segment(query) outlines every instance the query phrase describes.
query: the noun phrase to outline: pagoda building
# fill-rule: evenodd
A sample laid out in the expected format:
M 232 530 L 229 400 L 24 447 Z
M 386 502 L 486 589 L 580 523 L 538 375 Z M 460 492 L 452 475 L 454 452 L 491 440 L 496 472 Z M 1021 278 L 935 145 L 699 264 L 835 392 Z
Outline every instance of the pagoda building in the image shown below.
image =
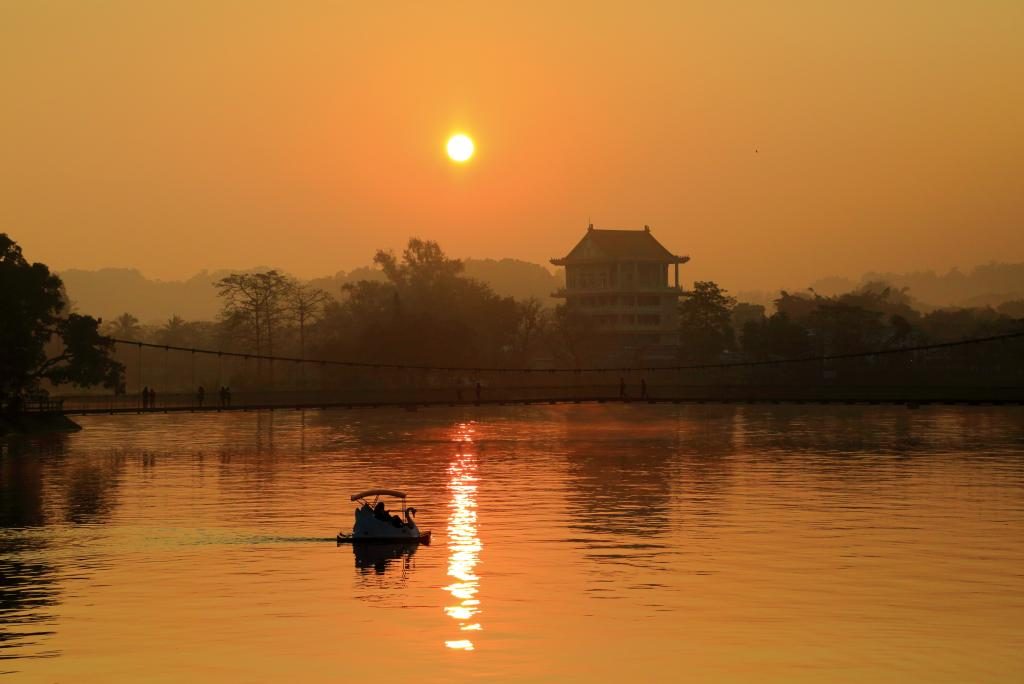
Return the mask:
M 647 225 L 641 230 L 594 229 L 592 223 L 583 237 L 567 256 L 550 260 L 553 265 L 566 267 L 566 287 L 552 294 L 557 298 L 565 299 L 567 307 L 590 318 L 599 332 L 615 336 L 619 347 L 640 351 L 657 347 L 677 347 L 679 343 L 678 301 L 682 293 L 679 283 L 679 265 L 689 261 L 689 257 L 674 255 L 655 239 Z

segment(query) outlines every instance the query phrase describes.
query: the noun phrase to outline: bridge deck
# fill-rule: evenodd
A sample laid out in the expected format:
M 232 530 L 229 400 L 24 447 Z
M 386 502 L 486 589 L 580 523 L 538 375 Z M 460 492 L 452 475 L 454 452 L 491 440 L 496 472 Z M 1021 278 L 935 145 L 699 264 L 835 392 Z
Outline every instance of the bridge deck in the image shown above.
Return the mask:
M 224 406 L 216 405 L 164 405 L 144 409 L 138 406 L 74 407 L 65 408 L 60 412 L 67 415 L 132 414 L 163 413 L 202 413 L 292 410 L 401 408 L 408 410 L 433 407 L 512 406 L 567 404 L 643 403 L 650 404 L 781 404 L 804 405 L 812 404 L 827 405 L 904 405 L 913 407 L 933 404 L 944 405 L 1024 405 L 1024 394 L 1014 397 L 916 396 L 867 397 L 863 396 L 835 397 L 767 397 L 754 395 L 746 397 L 698 396 L 689 395 L 680 397 L 623 398 L 603 396 L 553 397 L 547 398 L 512 398 L 469 400 L 386 400 L 278 403 L 249 403 Z

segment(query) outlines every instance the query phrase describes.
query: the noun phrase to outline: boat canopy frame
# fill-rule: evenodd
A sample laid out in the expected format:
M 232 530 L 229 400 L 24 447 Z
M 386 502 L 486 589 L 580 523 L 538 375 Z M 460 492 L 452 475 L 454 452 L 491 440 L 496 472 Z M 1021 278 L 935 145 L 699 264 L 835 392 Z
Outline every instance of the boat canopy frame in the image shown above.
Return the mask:
M 407 497 L 406 493 L 397 490 L 383 489 L 371 489 L 351 495 L 350 500 L 354 502 L 367 499 L 372 496 L 374 500 L 371 506 L 376 504 L 377 500 L 382 496 L 387 496 L 401 499 L 403 503 L 403 509 Z

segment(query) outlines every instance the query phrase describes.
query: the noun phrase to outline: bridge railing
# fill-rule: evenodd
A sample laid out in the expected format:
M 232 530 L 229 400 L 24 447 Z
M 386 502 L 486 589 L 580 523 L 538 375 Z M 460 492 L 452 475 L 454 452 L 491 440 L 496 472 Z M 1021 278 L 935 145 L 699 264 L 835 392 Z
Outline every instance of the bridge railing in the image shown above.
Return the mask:
M 848 402 L 1024 402 L 1024 386 L 1014 385 L 996 386 L 990 385 L 936 384 L 915 386 L 868 384 L 720 384 L 648 383 L 645 394 L 638 383 L 628 383 L 623 396 L 619 383 L 516 386 L 483 385 L 478 396 L 475 387 L 404 387 L 344 388 L 317 390 L 233 390 L 229 401 L 225 403 L 216 395 L 207 395 L 202 403 L 194 393 L 158 393 L 152 405 L 144 407 L 140 395 L 82 395 L 61 397 L 58 410 L 99 412 L 111 410 L 123 411 L 200 410 L 264 408 L 439 404 L 459 404 L 517 402 L 649 400 L 671 401 Z
M 33 395 L 19 400 L 16 405 L 6 405 L 1 408 L 6 409 L 11 409 L 16 411 L 34 413 L 59 413 L 64 411 L 64 399 L 59 397 L 55 398 L 44 395 Z

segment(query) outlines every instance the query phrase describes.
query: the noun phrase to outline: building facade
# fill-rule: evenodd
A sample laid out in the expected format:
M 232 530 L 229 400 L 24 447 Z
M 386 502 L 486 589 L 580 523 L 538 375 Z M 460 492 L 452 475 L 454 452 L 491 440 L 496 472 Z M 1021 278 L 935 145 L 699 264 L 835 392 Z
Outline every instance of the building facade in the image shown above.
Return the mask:
M 552 264 L 566 267 L 566 286 L 552 296 L 565 299 L 567 307 L 590 318 L 599 333 L 617 337 L 618 346 L 635 350 L 674 349 L 678 346 L 678 300 L 682 293 L 679 283 L 679 266 L 689 261 L 689 257 L 672 254 L 654 238 L 647 226 L 642 230 L 616 230 L 596 229 L 591 225 L 579 243 L 565 257 L 550 260 Z

